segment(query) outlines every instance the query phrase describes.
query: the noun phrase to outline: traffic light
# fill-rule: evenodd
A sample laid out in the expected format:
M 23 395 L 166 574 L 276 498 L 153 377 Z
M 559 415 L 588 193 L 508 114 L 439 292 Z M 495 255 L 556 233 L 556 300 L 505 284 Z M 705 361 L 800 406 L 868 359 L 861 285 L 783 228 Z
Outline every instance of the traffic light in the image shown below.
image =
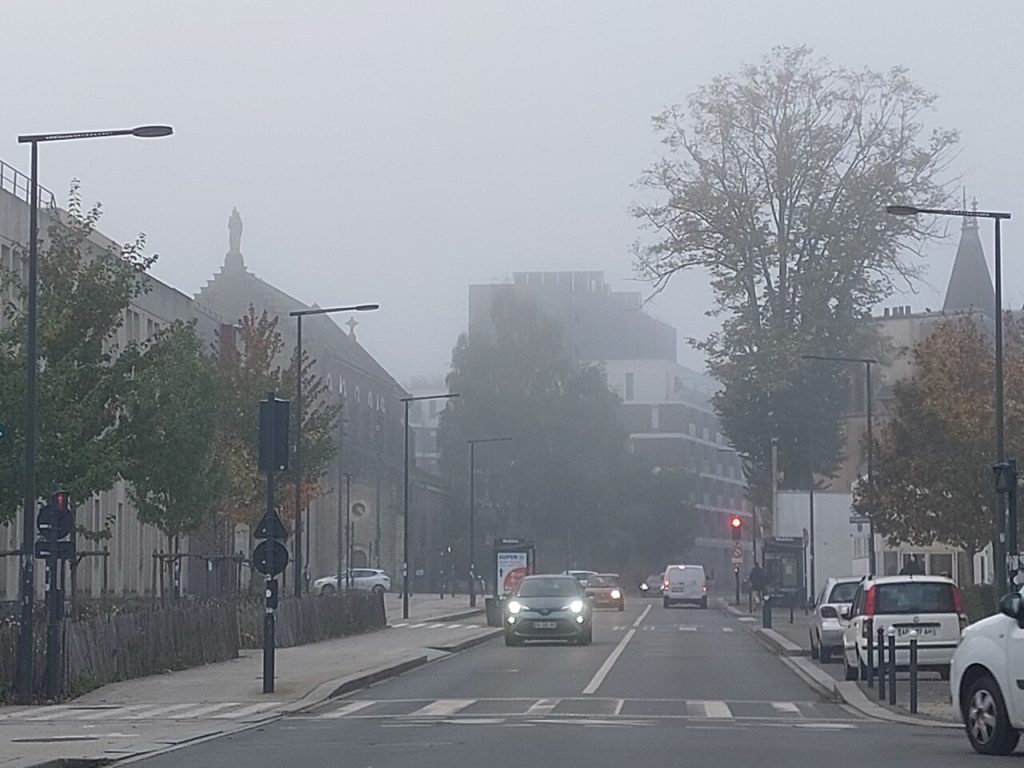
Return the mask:
M 37 516 L 37 530 L 40 536 L 35 545 L 36 556 L 40 558 L 55 556 L 61 559 L 73 559 L 75 555 L 74 541 L 70 538 L 74 531 L 74 512 L 70 495 L 66 490 L 60 490 L 53 493 L 47 503 L 42 506 Z
M 734 515 L 730 521 L 730 525 L 732 532 L 732 537 L 733 541 L 740 541 L 742 534 L 742 519 L 738 516 Z

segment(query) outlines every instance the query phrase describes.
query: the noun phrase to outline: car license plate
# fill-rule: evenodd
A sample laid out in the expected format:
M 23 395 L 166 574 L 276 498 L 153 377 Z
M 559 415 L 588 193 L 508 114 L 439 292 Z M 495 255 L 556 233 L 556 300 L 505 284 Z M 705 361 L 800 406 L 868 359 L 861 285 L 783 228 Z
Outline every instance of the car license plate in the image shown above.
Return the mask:
M 897 628 L 897 637 L 907 637 L 911 631 L 916 631 L 918 637 L 937 637 L 937 628 L 933 626 L 921 627 L 910 627 L 902 626 Z
M 557 627 L 557 623 L 553 621 L 535 621 L 533 626 L 537 629 L 554 629 Z

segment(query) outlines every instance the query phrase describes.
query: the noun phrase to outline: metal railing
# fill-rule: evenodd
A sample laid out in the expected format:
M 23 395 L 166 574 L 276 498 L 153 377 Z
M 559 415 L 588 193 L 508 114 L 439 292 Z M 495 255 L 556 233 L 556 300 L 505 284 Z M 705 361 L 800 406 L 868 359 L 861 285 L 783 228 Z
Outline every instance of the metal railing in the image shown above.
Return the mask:
M 31 178 L 12 166 L 0 160 L 0 188 L 27 203 L 29 203 Z M 56 197 L 51 191 L 39 184 L 39 205 L 45 209 L 56 207 Z

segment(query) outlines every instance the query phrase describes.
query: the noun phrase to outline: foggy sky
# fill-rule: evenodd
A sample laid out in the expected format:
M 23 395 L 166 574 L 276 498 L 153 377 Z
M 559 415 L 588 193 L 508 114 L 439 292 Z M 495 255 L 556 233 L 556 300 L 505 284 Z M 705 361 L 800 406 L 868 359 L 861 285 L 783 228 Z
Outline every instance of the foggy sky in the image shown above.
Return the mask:
M 628 247 L 640 233 L 627 208 L 643 194 L 631 185 L 660 151 L 649 118 L 717 75 L 759 58 L 775 44 L 808 44 L 840 65 L 881 69 L 906 64 L 915 80 L 940 95 L 933 122 L 962 130 L 962 146 L 954 168 L 982 205 L 1024 215 L 1021 85 L 1024 80 L 1024 3 L 866 0 L 853 3 L 787 0 L 773 2 L 553 0 L 513 3 L 492 1 L 184 0 L 169 2 L 6 0 L 3 9 L 4 108 L 0 112 L 0 159 L 28 172 L 28 149 L 15 143 L 18 133 L 126 127 L 148 122 L 171 123 L 176 136 L 159 140 L 115 139 L 41 146 L 41 180 L 63 200 L 71 177 L 81 178 L 86 201 L 101 200 L 106 211 L 100 230 L 122 241 L 143 230 L 160 259 L 153 274 L 191 295 L 220 267 L 227 247 L 227 217 L 236 205 L 244 218 L 243 250 L 249 270 L 303 300 L 322 304 L 380 301 L 382 311 L 360 317 L 359 340 L 399 378 L 446 372 L 456 335 L 465 327 L 468 283 L 505 279 L 518 270 L 604 270 L 618 288 L 650 289 L 633 281 Z M 679 329 L 681 362 L 703 368 L 700 354 L 685 346 L 685 336 L 703 336 L 719 322 L 703 316 L 711 297 L 702 274 L 679 276 L 650 310 Z M 902 303 L 938 309 L 960 230 L 954 222 L 952 241 L 929 248 L 929 284 Z M 1024 305 L 1024 229 L 1015 218 L 1004 228 L 1005 301 Z M 982 237 L 991 262 L 991 230 L 983 225 Z

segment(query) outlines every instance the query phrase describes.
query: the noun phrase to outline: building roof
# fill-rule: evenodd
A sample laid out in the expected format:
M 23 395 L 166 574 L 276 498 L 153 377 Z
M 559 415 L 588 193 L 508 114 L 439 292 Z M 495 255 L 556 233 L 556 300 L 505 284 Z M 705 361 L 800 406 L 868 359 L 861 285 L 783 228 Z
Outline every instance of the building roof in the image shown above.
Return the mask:
M 947 290 L 942 312 L 952 312 L 970 310 L 978 310 L 991 317 L 994 311 L 995 294 L 983 247 L 979 236 L 977 219 L 964 218 L 961 236 Z

